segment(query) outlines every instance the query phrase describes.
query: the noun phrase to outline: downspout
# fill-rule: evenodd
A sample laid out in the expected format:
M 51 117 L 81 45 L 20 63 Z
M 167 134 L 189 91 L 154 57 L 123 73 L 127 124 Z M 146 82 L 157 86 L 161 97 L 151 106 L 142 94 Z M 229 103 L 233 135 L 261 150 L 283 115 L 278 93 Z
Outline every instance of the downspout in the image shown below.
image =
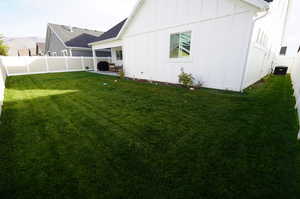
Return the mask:
M 250 50 L 251 45 L 254 32 L 254 27 L 256 22 L 261 19 L 265 17 L 269 14 L 269 9 L 266 9 L 264 14 L 263 15 L 258 17 L 253 20 L 252 25 L 252 29 L 249 41 L 247 47 L 247 53 L 243 69 L 241 82 L 240 87 L 240 91 L 243 92 L 244 88 L 243 89 L 245 82 L 247 69 L 248 63 L 248 61 Z

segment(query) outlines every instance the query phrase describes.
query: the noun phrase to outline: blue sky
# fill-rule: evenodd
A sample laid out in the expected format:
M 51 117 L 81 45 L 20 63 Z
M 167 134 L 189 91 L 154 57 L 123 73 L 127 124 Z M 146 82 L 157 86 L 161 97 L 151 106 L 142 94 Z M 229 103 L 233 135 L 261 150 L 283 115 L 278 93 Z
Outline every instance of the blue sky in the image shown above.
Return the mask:
M 104 31 L 125 18 L 129 15 L 137 1 L 138 0 L 0 0 L 0 17 L 1 21 L 0 26 L 0 33 L 7 37 L 17 37 L 32 36 L 45 37 L 47 24 L 48 22 L 87 28 Z

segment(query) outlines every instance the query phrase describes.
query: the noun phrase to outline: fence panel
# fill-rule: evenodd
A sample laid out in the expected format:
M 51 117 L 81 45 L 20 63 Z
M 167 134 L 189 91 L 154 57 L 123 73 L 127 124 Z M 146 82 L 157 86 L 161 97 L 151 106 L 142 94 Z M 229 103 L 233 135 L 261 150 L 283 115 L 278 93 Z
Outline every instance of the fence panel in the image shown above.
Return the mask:
M 80 57 L 72 57 L 67 59 L 68 61 L 68 70 L 78 70 L 76 71 L 80 70 L 83 70 L 84 67 L 83 67 L 81 59 L 83 58 Z
M 6 76 L 6 70 L 4 65 L 1 59 L 1 56 L 0 59 L 0 115 L 1 117 L 2 108 L 4 97 L 5 86 Z
M 4 65 L 6 69 L 8 74 L 12 75 L 16 74 L 27 73 L 27 62 L 28 64 L 26 57 L 2 57 L 2 62 Z
M 0 57 L 1 62 L 2 66 L 7 72 L 8 76 L 20 75 L 33 74 L 45 73 L 58 72 L 62 72 L 83 71 L 87 67 L 92 70 L 94 66 L 93 57 L 36 57 L 13 57 Z M 109 61 L 109 58 L 97 58 L 97 61 L 104 60 Z
M 47 62 L 48 60 L 48 71 L 51 72 L 60 72 L 67 71 L 68 69 L 66 62 L 66 58 L 62 57 L 48 57 Z
M 296 104 L 295 108 L 297 108 L 298 112 L 298 116 L 300 119 L 300 54 L 296 59 L 295 57 L 293 64 L 290 66 L 292 67 L 291 74 L 292 81 L 294 90 L 294 94 L 296 99 Z M 299 140 L 300 138 L 300 133 L 299 131 L 298 138 Z
M 28 63 L 29 71 L 27 72 L 32 73 L 43 73 L 48 70 L 47 69 L 46 61 L 44 57 L 29 57 L 28 60 L 29 61 Z
M 94 65 L 93 58 L 83 58 L 84 68 L 88 67 L 89 69 L 93 69 Z

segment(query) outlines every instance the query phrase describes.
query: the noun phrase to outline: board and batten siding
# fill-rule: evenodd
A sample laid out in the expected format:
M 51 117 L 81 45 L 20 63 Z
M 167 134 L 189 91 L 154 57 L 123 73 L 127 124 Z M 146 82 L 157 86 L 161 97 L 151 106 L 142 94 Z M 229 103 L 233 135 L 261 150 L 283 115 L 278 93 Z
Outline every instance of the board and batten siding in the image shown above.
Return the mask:
M 255 14 L 254 8 L 244 3 L 234 0 L 158 0 L 146 0 L 131 22 L 123 37 L 124 61 L 126 75 L 130 77 L 174 83 L 178 83 L 178 77 L 182 67 L 186 73 L 192 73 L 196 80 L 201 83 L 205 87 L 229 90 L 240 91 L 243 68 L 246 62 L 248 50 L 247 49 L 251 36 L 253 28 L 253 18 Z M 183 59 L 169 59 L 170 35 L 173 33 L 185 32 L 191 30 L 191 57 Z
M 245 81 L 243 87 L 245 88 L 253 84 L 258 81 L 265 76 L 271 73 L 273 67 L 280 63 L 275 61 L 279 54 L 280 49 L 283 38 L 285 27 L 286 18 L 288 9 L 288 0 L 277 0 L 270 4 L 270 9 L 267 16 L 257 21 L 254 28 L 250 51 L 249 52 L 248 62 Z

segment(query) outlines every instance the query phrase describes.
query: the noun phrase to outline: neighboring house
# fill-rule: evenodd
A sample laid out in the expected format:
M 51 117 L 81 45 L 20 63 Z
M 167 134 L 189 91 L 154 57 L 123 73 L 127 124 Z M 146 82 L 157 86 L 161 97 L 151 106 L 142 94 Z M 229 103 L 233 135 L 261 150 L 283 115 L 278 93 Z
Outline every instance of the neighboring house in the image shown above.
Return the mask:
M 45 40 L 44 38 L 34 37 L 17 37 L 13 38 L 5 38 L 4 40 L 5 44 L 9 47 L 9 51 L 8 55 L 11 56 L 18 56 L 18 53 L 22 49 L 36 49 L 36 44 L 40 42 L 44 42 Z M 25 56 L 29 56 L 29 52 L 28 52 L 24 54 L 28 54 Z M 34 54 L 36 54 L 36 52 L 31 53 Z
M 26 49 L 19 49 L 18 52 L 18 56 L 29 56 L 30 54 L 30 49 L 24 48 Z
M 40 42 L 36 43 L 36 55 L 39 56 L 44 56 L 45 54 L 45 43 L 43 42 Z
M 191 73 L 195 79 L 195 83 L 199 83 L 205 87 L 228 90 L 240 91 L 257 81 L 270 72 L 274 64 L 273 60 L 279 52 L 287 13 L 288 0 L 276 0 L 271 4 L 272 0 L 171 0 L 140 0 L 129 18 L 105 33 L 95 42 L 90 43 L 94 51 L 104 49 L 111 48 L 113 60 L 117 60 L 122 63 L 127 77 L 173 83 L 178 83 L 178 76 L 182 69 L 187 73 Z
M 76 56 L 91 57 L 93 56 L 92 52 L 92 48 L 88 44 L 94 41 L 101 36 L 104 32 L 97 31 L 62 25 L 52 24 L 49 23 L 47 27 L 45 50 L 46 55 L 51 56 Z M 95 53 L 99 57 L 106 57 L 110 56 L 110 50 L 104 49 Z
M 18 52 L 18 56 L 36 56 L 36 52 L 35 48 L 25 48 L 23 49 L 19 49 Z

